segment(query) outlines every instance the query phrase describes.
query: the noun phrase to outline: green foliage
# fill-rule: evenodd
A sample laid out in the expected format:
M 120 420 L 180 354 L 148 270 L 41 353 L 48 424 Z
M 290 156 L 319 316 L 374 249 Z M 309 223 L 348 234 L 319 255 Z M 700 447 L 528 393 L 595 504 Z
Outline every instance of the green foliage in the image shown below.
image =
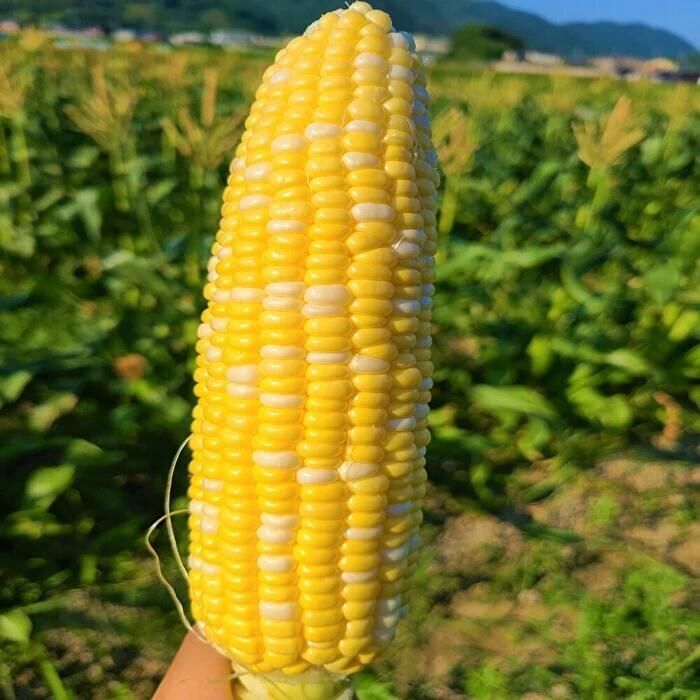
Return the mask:
M 17 47 L 0 53 L 0 75 L 14 76 L 1 101 L 0 146 L 0 349 L 0 540 L 7 555 L 0 577 L 0 631 L 13 666 L 35 665 L 55 696 L 61 697 L 61 680 L 38 640 L 70 590 L 88 589 L 151 612 L 155 637 L 179 635 L 166 595 L 145 594 L 133 581 L 151 574 L 141 563 L 144 530 L 161 514 L 166 468 L 189 429 L 195 340 L 209 250 L 219 218 L 221 193 L 242 107 L 249 103 L 265 66 L 260 58 L 195 51 L 185 54 L 33 50 Z M 695 97 L 672 102 L 667 87 L 638 85 L 630 89 L 633 109 L 645 137 L 604 167 L 589 169 L 580 159 L 571 121 L 588 120 L 592 139 L 619 97 L 620 86 L 448 76 L 436 70 L 432 78 L 437 113 L 449 107 L 467 115 L 456 122 L 469 133 L 449 137 L 450 143 L 469 145 L 469 159 L 448 174 L 452 213 L 446 222 L 435 304 L 435 394 L 429 466 L 432 482 L 450 493 L 451 502 L 471 501 L 484 511 L 507 503 L 513 469 L 551 458 L 561 476 L 606 451 L 653 440 L 671 424 L 681 433 L 675 448 L 685 450 L 700 429 L 700 340 L 698 336 L 700 228 L 697 157 L 700 129 Z M 498 669 L 486 666 L 468 682 L 471 693 L 485 697 L 503 682 Z M 567 545 L 576 541 L 567 528 L 529 524 L 525 532 Z M 600 500 L 591 519 L 605 528 L 617 513 L 614 503 Z M 637 581 L 629 590 L 641 607 L 659 602 Z M 367 684 L 360 697 L 392 697 L 389 683 Z M 177 470 L 173 493 L 185 493 L 184 466 Z M 416 599 L 415 610 L 430 611 L 431 597 Z M 659 677 L 678 671 L 670 655 Z M 552 91 L 568 93 L 569 103 L 551 99 Z M 4 657 L 0 662 L 0 685 L 7 677 Z M 661 636 L 661 612 L 652 620 Z
M 446 56 L 446 60 L 499 60 L 507 49 L 517 51 L 524 50 L 525 44 L 521 38 L 498 28 L 487 25 L 467 25 L 453 33 L 451 38 L 452 46 L 450 53 Z

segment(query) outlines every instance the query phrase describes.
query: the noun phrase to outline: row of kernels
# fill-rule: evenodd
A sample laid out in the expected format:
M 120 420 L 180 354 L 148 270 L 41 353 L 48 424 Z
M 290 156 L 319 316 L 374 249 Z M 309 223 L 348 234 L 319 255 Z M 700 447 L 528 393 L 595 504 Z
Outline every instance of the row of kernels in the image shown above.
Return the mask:
M 389 203 L 388 188 L 391 182 L 381 172 L 385 115 L 380 103 L 388 98 L 386 74 L 390 44 L 384 31 L 376 32 L 370 27 L 359 40 L 352 77 L 354 98 L 342 143 L 345 150 L 344 162 L 350 173 L 350 196 L 354 201 L 351 210 L 355 228 L 349 240 L 352 262 L 348 270 L 349 285 L 355 298 L 352 306 L 353 356 L 350 366 L 355 394 L 351 411 L 348 458 L 341 471 L 351 494 L 342 548 L 343 610 L 346 621 L 340 648 L 344 656 L 351 657 L 367 652 L 372 644 L 372 620 L 374 600 L 378 592 L 378 543 L 384 517 L 383 508 L 388 480 L 377 473 L 377 464 L 383 455 L 379 445 L 384 436 L 386 392 L 390 387 L 386 373 L 389 366 L 385 357 L 393 355 L 390 333 L 386 327 L 387 305 L 393 293 L 390 269 L 397 259 L 387 244 L 394 238 L 394 210 Z
M 314 78 L 306 73 L 302 61 L 297 58 L 292 71 L 290 57 L 304 50 L 305 41 L 289 43 L 280 62 L 282 69 L 273 73 L 270 79 L 276 89 L 287 90 L 284 115 L 266 141 L 272 167 L 270 182 L 274 190 L 274 201 L 269 205 L 262 276 L 266 286 L 261 317 L 261 395 L 258 413 L 260 424 L 253 455 L 261 524 L 257 531 L 259 612 L 264 643 L 264 660 L 257 670 L 284 668 L 296 662 L 301 647 L 296 565 L 294 558 L 295 540 L 300 518 L 295 512 L 299 492 L 295 477 L 301 463 L 296 447 L 303 434 L 301 419 L 306 394 L 304 336 L 299 330 L 303 321 L 300 311 L 303 304 L 303 266 L 307 248 L 306 233 L 309 224 L 310 196 L 303 170 L 308 144 L 301 127 L 307 102 L 314 99 Z
M 344 493 L 337 475 L 347 437 L 347 410 L 352 388 L 348 380 L 349 343 L 350 327 L 347 308 L 351 299 L 344 282 L 349 259 L 344 241 L 349 231 L 350 217 L 348 211 L 350 201 L 345 191 L 341 144 L 342 122 L 333 118 L 335 109 L 345 107 L 351 98 L 343 75 L 331 72 L 323 75 L 318 85 L 319 95 L 313 122 L 308 126 L 305 133 L 310 142 L 306 171 L 313 194 L 312 200 L 315 210 L 311 243 L 306 263 L 305 281 L 307 285 L 303 310 L 307 337 L 309 394 L 312 403 L 305 416 L 305 440 L 299 448 L 305 463 L 300 475 L 302 486 L 301 502 L 306 514 L 297 537 L 299 561 L 303 564 L 299 577 L 300 599 L 303 610 L 303 635 L 305 642 L 301 657 L 313 664 L 333 663 L 338 657 L 337 640 L 342 630 L 342 619 L 339 614 L 341 581 L 336 559 L 341 540 Z M 329 42 L 324 58 L 325 67 L 353 52 L 347 33 L 334 31 L 336 41 Z
M 411 459 L 415 452 L 415 399 L 421 379 L 414 356 L 410 352 L 417 339 L 421 274 L 414 264 L 420 253 L 420 247 L 406 236 L 420 241 L 420 232 L 423 227 L 422 208 L 414 182 L 413 160 L 415 147 L 414 126 L 412 121 L 413 71 L 395 71 L 389 82 L 392 98 L 384 105 L 390 116 L 390 131 L 387 140 L 385 169 L 394 181 L 391 203 L 396 211 L 397 238 L 392 247 L 397 255 L 397 263 L 392 272 L 392 279 L 395 289 L 392 312 L 388 319 L 393 341 L 401 352 L 392 362 L 390 370 L 393 380 L 387 412 L 387 433 L 383 446 L 386 454 L 379 469 L 389 477 L 387 516 L 380 538 L 379 597 L 382 602 L 403 593 L 408 566 L 408 541 L 413 524 L 411 496 Z M 379 605 L 374 617 L 372 633 L 374 642 L 382 647 L 393 638 L 399 617 L 395 611 L 388 612 Z M 413 66 L 413 59 L 403 46 L 395 46 L 392 57 L 407 69 Z
M 436 189 L 438 178 L 435 168 L 437 160 L 430 137 L 429 122 L 424 115 L 429 107 L 429 98 L 424 88 L 420 87 L 415 91 L 419 100 L 414 103 L 417 130 L 419 142 L 419 156 L 416 167 L 420 195 L 423 208 L 425 239 L 421 244 L 420 259 L 424 265 L 421 274 L 420 318 L 421 322 L 417 336 L 417 343 L 414 351 L 417 361 L 416 366 L 420 371 L 423 378 L 421 385 L 422 402 L 416 406 L 417 428 L 420 432 L 418 459 L 414 464 L 411 481 L 412 491 L 411 495 L 413 524 L 410 542 L 411 549 L 408 559 L 407 581 L 411 580 L 418 566 L 419 527 L 422 520 L 422 504 L 426 486 L 427 474 L 425 470 L 425 451 L 429 436 L 427 428 L 428 405 L 433 367 L 429 360 L 431 343 L 430 328 L 434 274 L 434 257 L 437 247 L 436 212 L 437 200 Z M 405 607 L 409 601 L 408 591 L 403 591 L 402 602 Z M 417 79 L 419 83 L 424 83 L 424 76 L 419 72 Z
M 227 257 L 217 266 L 219 274 L 231 270 L 234 276 L 234 286 L 229 292 L 229 328 L 232 333 L 229 346 L 237 355 L 230 359 L 240 359 L 240 352 L 251 353 L 256 359 L 248 364 L 236 363 L 227 370 L 228 393 L 238 399 L 257 398 L 260 393 L 259 355 L 261 348 L 261 303 L 265 295 L 263 290 L 268 214 L 276 183 L 269 183 L 274 168 L 268 147 L 274 129 L 283 116 L 280 107 L 285 103 L 286 87 L 279 84 L 275 91 L 265 83 L 258 93 L 258 98 L 247 124 L 251 135 L 243 141 L 251 147 L 232 169 L 232 178 L 237 176 L 240 182 L 233 181 L 227 195 L 238 197 L 237 208 L 241 219 L 232 231 L 230 246 L 232 260 Z M 222 545 L 237 548 L 233 562 L 243 563 L 245 570 L 235 579 L 228 581 L 227 594 L 230 612 L 234 609 L 236 614 L 228 616 L 227 625 L 231 646 L 248 663 L 258 662 L 265 647 L 260 633 L 265 634 L 265 619 L 261 618 L 259 592 L 268 592 L 259 579 L 258 564 L 259 548 L 255 545 L 260 533 L 260 490 L 256 489 L 244 498 L 238 492 L 231 500 L 227 513 L 233 521 L 222 535 Z M 253 450 L 255 438 L 263 424 L 251 413 L 250 402 L 242 402 L 238 413 L 229 413 L 227 438 L 237 446 L 249 448 L 247 462 L 252 468 L 246 478 L 259 476 Z M 263 116 L 262 109 L 269 94 L 271 108 Z M 274 547 L 275 537 L 271 537 L 267 545 Z M 263 576 L 273 576 L 264 571 Z M 259 586 L 254 585 L 257 577 Z
M 205 291 L 209 304 L 202 317 L 202 326 L 199 334 L 209 346 L 197 347 L 202 356 L 197 373 L 199 403 L 194 413 L 195 423 L 193 427 L 200 440 L 193 440 L 192 480 L 189 493 L 191 500 L 190 532 L 192 533 L 190 546 L 191 564 L 190 584 L 195 617 L 204 623 L 212 641 L 219 643 L 223 642 L 225 609 L 221 608 L 222 581 L 217 534 L 221 526 L 220 512 L 225 500 L 222 496 L 224 476 L 218 434 L 225 419 L 221 406 L 225 403 L 227 383 L 223 358 L 226 347 L 228 326 L 225 313 L 224 286 L 231 281 L 226 270 L 216 270 L 217 266 L 227 258 L 228 249 L 221 244 L 228 240 L 229 223 L 236 218 L 236 208 L 227 202 L 234 192 L 240 195 L 242 180 L 239 167 L 231 176 L 231 184 L 225 195 L 226 212 L 216 242 L 213 247 L 209 270 L 208 284 Z

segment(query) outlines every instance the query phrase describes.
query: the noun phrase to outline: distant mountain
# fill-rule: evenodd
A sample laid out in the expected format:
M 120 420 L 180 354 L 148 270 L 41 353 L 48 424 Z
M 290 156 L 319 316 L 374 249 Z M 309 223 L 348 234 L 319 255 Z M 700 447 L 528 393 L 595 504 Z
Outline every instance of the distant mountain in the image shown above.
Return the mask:
M 571 23 L 561 25 L 552 23 L 535 14 L 514 9 L 498 2 L 458 0 L 445 0 L 441 5 L 449 15 L 453 24 L 489 24 L 521 37 L 531 49 L 555 53 L 568 57 L 576 55 L 590 56 L 611 55 L 618 56 L 623 55 L 647 58 L 662 56 L 673 58 L 694 53 L 698 49 L 684 39 L 668 31 L 641 24 L 626 24 L 611 22 Z
M 585 38 L 569 31 L 566 27 L 554 24 L 533 13 L 513 9 L 498 2 L 484 1 L 447 0 L 442 6 L 449 5 L 448 15 L 451 19 L 451 26 L 459 26 L 467 24 L 486 24 L 494 26 L 521 37 L 530 49 L 570 56 L 575 51 L 588 55 L 593 55 L 592 47 L 587 46 Z
M 490 25 L 521 37 L 531 49 L 557 53 L 563 56 L 630 55 L 645 58 L 664 56 L 673 58 L 697 52 L 697 48 L 673 33 L 641 24 L 620 24 L 610 22 L 555 24 L 535 14 L 514 9 L 498 2 L 479 0 L 375 0 L 374 5 L 390 13 L 397 27 L 420 33 L 446 35 L 467 24 Z M 72 26 L 101 26 L 111 30 L 120 27 L 171 32 L 186 29 L 243 28 L 270 34 L 298 33 L 320 15 L 345 4 L 342 0 L 278 0 L 274 4 L 242 0 L 0 0 L 0 19 L 14 18 L 24 23 L 62 22 Z
M 662 56 L 673 58 L 694 53 L 698 49 L 674 33 L 661 29 L 642 24 L 623 24 L 611 22 L 597 22 L 595 23 L 570 23 L 565 26 L 569 31 L 584 39 L 586 45 L 596 55 L 619 55 L 636 56 L 644 58 Z

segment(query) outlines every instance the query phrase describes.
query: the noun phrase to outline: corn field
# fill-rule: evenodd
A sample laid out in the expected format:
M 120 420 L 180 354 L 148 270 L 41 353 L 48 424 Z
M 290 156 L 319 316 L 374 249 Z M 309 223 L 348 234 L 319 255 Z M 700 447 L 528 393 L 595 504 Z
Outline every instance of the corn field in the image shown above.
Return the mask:
M 494 649 L 459 655 L 440 671 L 415 664 L 415 645 L 422 632 L 437 640 L 438 620 L 454 618 L 453 597 L 485 578 L 501 596 L 517 598 L 520 590 L 537 590 L 551 611 L 565 603 L 540 581 L 557 582 L 575 598 L 571 574 L 617 547 L 626 495 L 594 492 L 590 532 L 567 520 L 540 522 L 531 504 L 551 503 L 575 481 L 587 484 L 600 463 L 629 453 L 695 474 L 700 459 L 700 91 L 696 87 L 473 73 L 440 64 L 429 71 L 436 142 L 443 175 L 435 314 L 435 374 L 426 551 L 415 610 L 399 656 L 360 682 L 360 698 L 505 697 L 575 697 L 698 698 L 698 616 L 688 580 L 700 571 L 698 551 L 679 568 L 664 569 L 675 550 L 697 533 L 697 475 L 668 503 L 644 497 L 632 506 L 651 522 L 669 517 L 677 533 L 654 563 L 626 563 L 613 601 L 592 603 L 573 642 L 552 641 L 557 655 L 503 665 Z M 256 88 L 272 55 L 147 49 L 129 45 L 103 52 L 55 49 L 40 32 L 28 32 L 16 43 L 0 43 L 0 466 L 6 485 L 0 496 L 0 533 L 5 558 L 0 573 L 0 695 L 10 698 L 144 698 L 151 694 L 182 630 L 145 560 L 143 532 L 162 512 L 163 481 L 174 452 L 189 431 L 195 342 L 206 270 L 228 167 Z M 519 568 L 465 575 L 450 561 L 443 526 L 472 512 L 493 518 L 520 512 L 529 514 L 498 552 L 526 562 Z M 176 473 L 174 508 L 183 503 L 186 474 Z M 638 598 L 642 623 L 619 609 Z M 581 662 L 602 646 L 600 665 Z

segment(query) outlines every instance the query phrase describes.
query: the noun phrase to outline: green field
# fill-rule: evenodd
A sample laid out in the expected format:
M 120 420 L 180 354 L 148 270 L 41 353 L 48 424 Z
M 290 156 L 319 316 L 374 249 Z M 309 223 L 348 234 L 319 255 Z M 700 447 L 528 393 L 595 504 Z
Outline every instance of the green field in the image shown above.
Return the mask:
M 390 656 L 359 679 L 359 698 L 691 699 L 700 697 L 700 527 L 700 160 L 700 92 L 696 87 L 467 73 L 449 64 L 429 72 L 442 171 L 438 288 L 435 301 L 435 376 L 424 553 L 412 609 Z M 172 457 L 189 430 L 195 340 L 205 271 L 230 158 L 258 83 L 271 55 L 198 51 L 168 52 L 127 46 L 105 52 L 53 49 L 40 34 L 27 33 L 19 44 L 0 44 L 0 468 L 5 485 L 0 494 L 0 697 L 139 700 L 152 694 L 184 632 L 142 542 L 147 527 L 162 514 L 165 479 Z M 173 508 L 185 505 L 185 459 L 175 477 Z M 169 577 L 178 580 L 164 534 L 154 538 Z M 185 521 L 175 522 L 182 542 Z

